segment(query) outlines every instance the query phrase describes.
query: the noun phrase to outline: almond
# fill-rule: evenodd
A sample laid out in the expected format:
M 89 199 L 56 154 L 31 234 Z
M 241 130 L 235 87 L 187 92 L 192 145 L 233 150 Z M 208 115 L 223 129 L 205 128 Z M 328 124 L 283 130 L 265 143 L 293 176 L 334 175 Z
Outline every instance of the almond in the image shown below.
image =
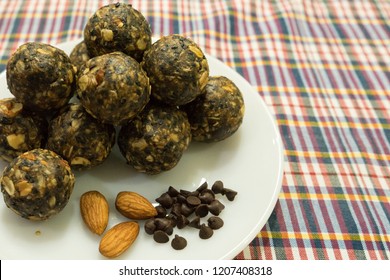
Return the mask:
M 101 235 L 107 227 L 109 214 L 109 206 L 107 201 L 105 197 L 100 192 L 96 191 L 88 191 L 81 196 L 80 201 L 80 209 L 82 218 L 84 222 L 90 230 L 92 232 L 96 234 Z
M 139 233 L 140 228 L 138 222 L 132 221 L 127 222 L 123 222 L 116 225 L 107 231 L 100 241 L 99 248 L 99 252 L 104 256 L 108 258 L 114 258 L 120 255 L 128 249 L 133 243 L 136 239 Z
M 157 215 L 157 211 L 153 205 L 146 198 L 139 194 L 134 192 L 126 191 L 122 191 L 124 192 L 119 192 L 116 198 L 115 205 L 116 209 L 123 215 L 128 218 L 138 220 L 148 219 L 153 217 Z

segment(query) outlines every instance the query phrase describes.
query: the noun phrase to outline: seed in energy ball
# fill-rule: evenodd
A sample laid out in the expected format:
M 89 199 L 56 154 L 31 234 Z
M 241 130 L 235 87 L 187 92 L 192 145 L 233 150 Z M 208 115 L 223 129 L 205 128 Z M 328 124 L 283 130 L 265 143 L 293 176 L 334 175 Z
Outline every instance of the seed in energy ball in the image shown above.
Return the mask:
M 174 248 L 176 250 L 180 250 L 184 249 L 187 245 L 187 240 L 184 238 L 176 234 L 174 238 L 172 239 L 171 244 L 172 248 Z
M 52 151 L 44 149 L 34 149 L 20 155 L 12 161 L 9 164 L 4 170 L 1 180 L 1 188 L 4 198 L 5 204 L 18 215 L 26 219 L 33 220 L 45 220 L 62 211 L 68 202 L 74 187 L 75 178 L 67 162 L 58 155 Z
M 228 78 L 221 76 L 210 77 L 210 78 L 202 94 L 192 102 L 182 107 L 182 109 L 186 111 L 191 125 L 191 129 L 194 140 L 200 142 L 215 142 L 223 140 L 229 137 L 235 133 L 241 125 L 243 120 L 245 108 L 244 101 L 242 94 L 238 87 Z
M 72 64 L 67 54 L 63 51 L 53 46 L 47 44 L 35 42 L 29 42 L 20 46 L 12 55 L 7 64 L 6 78 L 8 87 L 10 91 L 25 107 L 35 111 L 45 112 L 59 109 L 68 103 L 73 94 L 74 86 L 74 76 L 77 70 Z
M 15 98 L 6 98 L 0 100 L 0 158 L 8 162 L 9 162 L 20 154 L 33 149 L 42 147 L 46 141 L 47 131 L 47 123 L 46 119 L 25 109 L 22 103 L 18 102 Z
M 71 103 L 60 110 L 57 116 L 50 121 L 48 132 L 47 148 L 55 152 L 67 160 L 73 169 L 78 170 L 85 170 L 103 163 L 110 153 L 112 148 L 115 143 L 115 129 L 113 125 L 102 123 L 88 114 L 81 104 L 75 104 Z
M 83 65 L 92 57 L 90 56 L 86 46 L 85 41 L 82 41 L 76 45 L 71 52 L 69 56 L 70 59 L 73 65 L 77 67 L 77 69 L 78 71 L 81 67 Z
M 144 58 L 141 64 L 144 69 L 148 74 L 152 88 L 152 97 L 160 101 L 169 105 L 179 106 L 188 103 L 192 101 L 201 94 L 208 80 L 209 72 L 209 67 L 206 57 L 196 43 L 189 39 L 179 35 L 171 35 L 163 37 L 154 43 L 149 50 L 145 52 Z
M 76 84 L 76 91 L 81 103 L 91 115 L 102 122 L 117 125 L 124 125 L 141 111 L 149 101 L 150 95 L 150 89 L 149 80 L 146 74 L 142 69 L 137 61 L 121 52 L 116 52 L 92 58 L 81 67 Z
M 118 144 L 121 152 L 128 164 L 132 166 L 135 170 L 149 174 L 157 174 L 171 169 L 178 164 L 184 152 L 188 148 L 191 138 L 190 127 L 185 113 L 175 107 L 166 106 L 162 107 L 152 104 L 149 105 L 130 122 L 122 127 L 119 133 L 118 140 Z
M 141 61 L 144 53 L 151 45 L 151 30 L 149 24 L 145 18 L 138 10 L 134 9 L 131 5 L 123 3 L 116 3 L 107 5 L 100 8 L 89 18 L 84 30 L 84 39 L 89 52 L 93 56 L 97 56 L 117 51 L 120 51 L 134 58 L 138 61 Z

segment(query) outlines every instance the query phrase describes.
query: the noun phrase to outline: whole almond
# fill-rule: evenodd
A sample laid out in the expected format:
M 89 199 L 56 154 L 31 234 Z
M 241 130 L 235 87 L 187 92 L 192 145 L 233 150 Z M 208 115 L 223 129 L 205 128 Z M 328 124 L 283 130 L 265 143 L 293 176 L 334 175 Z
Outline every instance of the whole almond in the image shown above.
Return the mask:
M 80 201 L 80 210 L 82 218 L 85 224 L 86 224 L 90 231 L 96 234 L 101 235 L 107 227 L 109 214 L 109 206 L 107 201 L 103 194 L 97 191 L 88 191 L 81 196 Z
M 108 258 L 114 258 L 120 255 L 128 249 L 133 243 L 136 239 L 139 233 L 140 228 L 138 222 L 132 221 L 127 222 L 123 222 L 116 225 L 107 231 L 102 238 L 99 245 L 99 252 L 104 256 Z
M 157 211 L 150 201 L 141 195 L 135 192 L 125 191 L 118 193 L 115 204 L 116 209 L 123 215 L 128 218 L 138 220 L 148 219 L 153 217 L 157 215 Z

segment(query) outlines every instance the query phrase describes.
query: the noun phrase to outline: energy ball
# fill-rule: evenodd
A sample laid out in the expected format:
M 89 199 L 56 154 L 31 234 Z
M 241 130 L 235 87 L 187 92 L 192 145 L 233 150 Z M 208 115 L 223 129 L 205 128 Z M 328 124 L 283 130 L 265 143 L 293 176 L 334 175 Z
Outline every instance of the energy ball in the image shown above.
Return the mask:
M 68 104 L 66 107 L 62 108 L 58 115 L 50 122 L 48 132 L 47 148 L 55 152 L 69 162 L 70 166 L 75 170 L 84 170 L 100 164 L 107 158 L 110 153 L 115 142 L 115 129 L 113 125 L 101 123 L 87 113 L 81 104 Z
M 174 107 L 164 106 L 158 106 L 152 103 L 129 123 L 121 128 L 118 138 L 118 145 L 122 154 L 126 159 L 128 164 L 134 167 L 137 171 L 149 174 L 157 174 L 171 169 L 176 166 L 182 156 L 183 152 L 188 148 L 191 138 L 190 125 L 187 118 L 186 113 Z
M 149 50 L 145 52 L 144 59 L 141 64 L 144 69 L 148 74 L 152 88 L 152 97 L 166 104 L 176 106 L 183 105 L 192 101 L 201 94 L 208 80 L 209 72 L 209 68 L 207 60 L 201 49 L 191 40 L 179 35 L 172 35 L 163 37 L 154 43 Z
M 235 133 L 242 123 L 245 109 L 244 102 L 242 94 L 235 84 L 228 78 L 221 76 L 210 77 L 202 95 L 182 108 L 187 113 L 189 121 L 191 125 L 192 137 L 193 141 L 206 142 L 215 142 L 220 141 L 230 136 Z
M 84 31 L 84 39 L 89 52 L 93 57 L 117 51 L 120 51 L 134 58 L 138 61 L 141 61 L 145 50 L 151 47 L 151 35 L 152 33 L 149 24 L 143 15 L 129 4 L 119 3 L 106 5 L 100 8 L 91 16 L 86 25 Z
M 83 65 L 91 58 L 88 52 L 86 45 L 84 41 L 82 41 L 76 45 L 71 52 L 69 56 L 70 59 L 73 65 L 77 67 L 77 69 L 78 71 L 81 67 Z
M 74 187 L 75 178 L 67 162 L 52 151 L 44 149 L 35 149 L 20 155 L 12 161 L 4 170 L 1 180 L 1 192 L 3 193 L 5 204 L 18 215 L 26 219 L 33 220 L 45 220 L 62 211 L 67 204 Z
M 81 103 L 85 108 L 87 112 L 97 119 L 105 123 L 116 125 L 122 125 L 126 123 L 141 111 L 149 101 L 150 97 L 150 89 L 149 80 L 146 74 L 142 69 L 137 61 L 121 52 L 116 52 L 92 58 L 81 68 L 76 85 L 76 91 Z
M 76 69 L 65 52 L 53 46 L 47 44 L 35 42 L 30 42 L 22 45 L 13 53 L 7 64 L 6 70 L 6 78 L 9 90 L 25 107 L 35 111 L 47 111 L 56 110 L 67 104 L 73 94 L 74 84 L 74 77 Z
M 0 101 L 0 158 L 8 162 L 24 152 L 37 148 L 39 148 L 43 146 L 46 140 L 47 128 L 47 123 L 46 119 L 30 112 L 25 109 L 22 103 L 18 102 L 15 98 L 6 98 L 1 100 Z

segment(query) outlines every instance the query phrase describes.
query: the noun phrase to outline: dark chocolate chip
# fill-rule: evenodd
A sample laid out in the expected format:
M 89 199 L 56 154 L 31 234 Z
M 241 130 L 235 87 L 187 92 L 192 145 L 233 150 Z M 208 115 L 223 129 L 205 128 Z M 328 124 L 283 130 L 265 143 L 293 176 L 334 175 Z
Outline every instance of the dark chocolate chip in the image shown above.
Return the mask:
M 219 217 L 215 216 L 210 217 L 207 221 L 209 227 L 215 230 L 221 228 L 224 224 L 223 220 Z
M 204 204 L 200 204 L 200 205 L 196 207 L 195 212 L 195 214 L 199 217 L 203 217 L 207 216 L 208 212 L 209 214 L 209 209 L 208 205 Z
M 199 192 L 196 190 L 197 191 L 193 191 L 188 194 L 187 197 L 189 196 L 193 196 L 198 197 L 199 196 Z
M 167 232 L 171 231 L 169 230 L 170 226 L 172 229 L 172 223 L 171 219 L 165 218 L 155 218 L 154 224 L 155 222 L 156 228 L 157 230 L 161 230 Z
M 200 227 L 199 233 L 199 237 L 202 239 L 206 239 L 210 238 L 213 234 L 213 229 L 212 229 L 208 226 L 206 224 L 202 224 Z
M 187 217 L 183 215 L 179 215 L 181 216 L 177 216 L 176 220 L 176 224 L 177 228 L 181 229 L 185 227 L 189 224 L 189 221 Z
M 202 203 L 208 204 L 212 202 L 215 198 L 215 196 L 213 191 L 209 189 L 206 189 L 204 190 L 200 193 L 199 198 L 200 199 Z
M 208 184 L 206 180 L 204 183 L 203 183 L 196 189 L 199 193 L 208 188 Z
M 181 214 L 181 205 L 183 204 L 179 203 L 177 203 L 173 204 L 173 205 L 170 213 L 176 216 L 182 215 Z
M 214 200 L 208 205 L 208 209 L 211 214 L 218 216 L 225 207 L 219 200 Z
M 168 193 L 172 198 L 177 196 L 179 195 L 179 191 L 173 187 L 171 185 L 168 189 Z
M 212 186 L 211 190 L 216 194 L 219 194 L 223 192 L 224 186 L 223 182 L 219 180 L 217 180 L 217 182 L 216 180 Z
M 163 207 L 160 205 L 156 206 L 155 208 L 157 212 L 156 218 L 157 217 L 162 218 L 166 216 L 167 214 L 167 210 Z
M 195 208 L 190 206 L 185 203 L 183 203 L 182 205 L 181 203 L 181 208 L 180 210 L 182 215 L 186 216 L 187 217 L 189 216 L 194 212 Z
M 186 200 L 189 205 L 192 206 L 197 206 L 201 204 L 201 200 L 196 196 L 190 195 L 192 196 L 188 196 Z
M 169 241 L 169 237 L 167 233 L 161 230 L 156 230 L 158 231 L 155 231 L 153 235 L 153 239 L 158 243 L 167 243 Z
M 146 233 L 150 235 L 151 235 L 155 232 L 156 228 L 155 220 L 156 219 L 152 218 L 150 219 L 149 219 L 145 222 L 144 227 Z
M 180 194 L 176 197 L 177 202 L 182 203 L 186 203 L 186 197 L 184 195 Z
M 186 239 L 176 234 L 174 238 L 173 238 L 171 242 L 171 246 L 176 250 L 180 250 L 184 249 L 187 245 L 187 243 Z
M 237 195 L 237 192 L 231 189 L 225 188 L 223 191 L 223 193 L 227 198 L 229 201 L 233 201 L 234 200 L 236 195 Z
M 171 196 L 167 193 L 163 193 L 160 197 L 156 199 L 156 203 L 157 202 L 163 207 L 167 209 L 171 208 L 173 204 L 173 200 Z
M 188 226 L 198 229 L 200 229 L 200 218 L 201 217 L 197 216 L 189 222 Z
M 181 194 L 186 197 L 191 193 L 190 191 L 182 189 L 180 189 L 180 194 Z

